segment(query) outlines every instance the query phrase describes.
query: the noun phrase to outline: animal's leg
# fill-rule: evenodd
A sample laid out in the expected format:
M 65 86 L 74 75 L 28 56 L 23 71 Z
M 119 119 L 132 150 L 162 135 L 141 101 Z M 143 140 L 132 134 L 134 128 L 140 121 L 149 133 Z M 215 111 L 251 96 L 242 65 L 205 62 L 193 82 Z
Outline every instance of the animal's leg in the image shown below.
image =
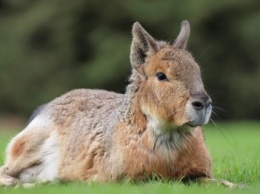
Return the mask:
M 7 186 L 18 185 L 19 183 L 18 179 L 15 178 L 8 175 L 9 174 L 9 170 L 8 167 L 4 166 L 3 165 L 0 169 L 0 186 Z
M 196 182 L 198 182 L 200 184 L 213 184 L 222 185 L 229 188 L 237 188 L 244 189 L 249 187 L 245 184 L 240 184 L 232 183 L 226 180 L 220 180 L 212 178 L 202 177 L 198 178 L 197 177 Z
M 26 188 L 30 188 L 35 186 L 37 184 L 33 183 L 30 183 L 34 181 L 35 175 L 37 175 L 37 172 L 39 172 L 38 166 L 36 167 L 32 167 L 23 171 L 19 176 L 19 180 L 15 178 L 8 175 L 6 174 L 10 174 L 8 171 L 8 167 L 2 166 L 0 169 L 0 187 L 3 186 L 13 186 Z M 46 180 L 44 180 L 46 181 L 42 180 L 39 184 L 47 184 L 50 182 Z
M 19 177 L 21 173 L 27 169 L 37 166 L 41 163 L 42 155 L 41 149 L 43 144 L 47 139 L 49 134 L 38 124 L 42 124 L 42 121 L 36 120 L 31 122 L 21 133 L 14 137 L 8 146 L 6 153 L 6 161 L 4 165 L 0 169 L 0 186 L 7 186 L 20 184 Z
M 34 157 L 33 155 L 33 151 L 32 153 L 27 151 L 24 152 L 20 154 L 16 156 L 18 157 L 8 156 L 8 158 L 9 158 L 5 164 L 5 165 L 1 167 L 0 172 L 0 185 L 3 186 L 8 186 L 20 184 L 20 175 L 25 175 L 24 172 L 26 172 L 28 168 L 30 168 L 33 166 L 38 165 L 36 164 L 40 161 L 40 157 L 36 152 Z M 23 179 L 21 180 L 25 180 L 27 179 Z M 22 176 L 25 177 L 27 176 Z

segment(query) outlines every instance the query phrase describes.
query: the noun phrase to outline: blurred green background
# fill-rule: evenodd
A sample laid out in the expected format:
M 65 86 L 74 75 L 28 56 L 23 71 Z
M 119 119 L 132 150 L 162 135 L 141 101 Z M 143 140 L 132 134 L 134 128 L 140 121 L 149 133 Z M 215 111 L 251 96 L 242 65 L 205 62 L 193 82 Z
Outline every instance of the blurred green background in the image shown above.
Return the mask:
M 0 0 L 0 117 L 5 117 L 11 115 L 16 115 L 28 117 L 37 106 L 47 102 L 69 90 L 76 88 L 101 88 L 120 92 L 124 92 L 130 72 L 129 52 L 131 41 L 131 26 L 135 21 L 139 21 L 151 35 L 158 39 L 173 41 L 176 37 L 180 29 L 181 20 L 188 19 L 191 25 L 191 36 L 188 47 L 201 67 L 205 85 L 214 102 L 214 119 L 232 120 L 245 119 L 260 119 L 260 0 L 220 0 L 216 1 L 200 0 L 188 0 L 184 1 L 170 0 L 133 0 L 129 1 L 119 0 L 102 1 L 94 0 Z

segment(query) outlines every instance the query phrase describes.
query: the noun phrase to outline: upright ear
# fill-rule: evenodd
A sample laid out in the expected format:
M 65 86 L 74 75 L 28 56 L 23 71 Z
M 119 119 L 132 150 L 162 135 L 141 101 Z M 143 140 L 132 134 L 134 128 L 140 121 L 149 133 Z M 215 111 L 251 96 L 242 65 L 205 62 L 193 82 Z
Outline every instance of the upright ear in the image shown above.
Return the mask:
M 181 26 L 181 30 L 177 38 L 173 44 L 174 47 L 177 48 L 182 49 L 186 49 L 187 44 L 190 33 L 190 26 L 189 22 L 185 20 L 186 21 L 182 21 Z
M 134 69 L 142 75 L 146 75 L 144 73 L 144 64 L 147 57 L 151 55 L 156 53 L 159 49 L 159 47 L 153 37 L 146 32 L 144 28 L 137 22 L 135 22 L 132 29 L 133 38 L 131 48 L 131 52 L 130 57 L 131 63 Z

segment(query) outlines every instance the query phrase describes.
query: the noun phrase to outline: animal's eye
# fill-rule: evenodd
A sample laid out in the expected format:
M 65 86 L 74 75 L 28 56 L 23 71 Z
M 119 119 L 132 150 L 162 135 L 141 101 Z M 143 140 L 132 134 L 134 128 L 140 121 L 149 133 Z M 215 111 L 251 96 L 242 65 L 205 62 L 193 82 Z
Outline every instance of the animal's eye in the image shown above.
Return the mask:
M 165 74 L 161 72 L 157 72 L 159 73 L 156 73 L 156 76 L 159 81 L 168 81 L 168 80 Z

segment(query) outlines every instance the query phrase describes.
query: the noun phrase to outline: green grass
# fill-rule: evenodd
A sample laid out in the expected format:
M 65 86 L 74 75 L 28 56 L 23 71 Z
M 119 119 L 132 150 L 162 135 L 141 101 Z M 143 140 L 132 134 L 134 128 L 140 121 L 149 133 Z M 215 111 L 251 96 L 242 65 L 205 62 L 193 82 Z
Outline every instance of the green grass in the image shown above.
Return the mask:
M 213 168 L 216 179 L 226 179 L 232 182 L 239 183 L 246 183 L 250 188 L 245 190 L 241 189 L 230 189 L 215 185 L 201 185 L 193 184 L 188 186 L 181 183 L 161 181 L 152 181 L 148 183 L 136 184 L 127 183 L 115 184 L 86 184 L 80 183 L 62 184 L 40 185 L 30 189 L 26 189 L 0 188 L 0 193 L 23 193 L 52 194 L 60 193 L 64 194 L 71 193 L 100 193 L 112 194 L 121 193 L 128 194 L 136 193 L 153 194 L 161 193 L 165 194 L 170 193 L 181 193 L 185 194 L 198 193 L 237 193 L 260 193 L 260 122 L 238 122 L 234 123 L 221 123 L 216 126 L 209 125 L 204 128 L 207 145 L 211 153 L 213 161 Z M 0 128 L 0 164 L 3 164 L 3 155 L 6 144 L 15 132 L 4 132 Z

